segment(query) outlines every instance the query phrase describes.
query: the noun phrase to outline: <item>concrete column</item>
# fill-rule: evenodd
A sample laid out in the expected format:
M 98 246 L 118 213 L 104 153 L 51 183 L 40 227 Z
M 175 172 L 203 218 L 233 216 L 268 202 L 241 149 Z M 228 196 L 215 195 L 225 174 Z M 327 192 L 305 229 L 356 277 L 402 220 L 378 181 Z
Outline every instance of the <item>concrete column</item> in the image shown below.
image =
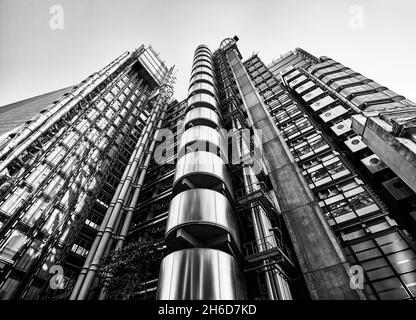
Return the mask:
M 235 49 L 231 49 L 227 53 L 228 58 L 248 115 L 249 120 L 254 129 L 262 130 L 262 146 L 267 169 L 286 224 L 304 277 L 312 299 L 366 299 L 361 291 L 350 288 L 349 265 L 335 236 L 329 226 L 323 214 L 299 169 L 289 149 L 251 81 Z

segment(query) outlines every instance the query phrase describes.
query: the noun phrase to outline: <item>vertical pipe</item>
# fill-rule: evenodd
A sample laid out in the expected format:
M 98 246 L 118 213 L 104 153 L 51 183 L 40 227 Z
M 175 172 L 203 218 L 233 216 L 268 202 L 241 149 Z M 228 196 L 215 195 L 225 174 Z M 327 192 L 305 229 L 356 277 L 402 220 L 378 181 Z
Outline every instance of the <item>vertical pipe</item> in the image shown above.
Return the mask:
M 76 299 L 81 300 L 85 299 L 94 280 L 102 257 L 106 249 L 115 225 L 118 215 L 125 200 L 127 193 L 131 186 L 132 177 L 138 168 L 138 161 L 143 152 L 144 147 L 154 126 L 154 122 L 159 114 L 162 105 L 165 105 L 170 97 L 163 89 L 161 93 L 157 99 L 156 106 L 152 113 L 151 120 L 147 124 L 145 132 L 141 137 L 136 145 L 135 150 L 130 158 L 129 163 L 123 175 L 124 179 L 120 183 L 118 188 L 119 192 L 118 196 L 114 195 L 115 202 L 114 207 L 108 209 L 108 219 L 103 231 L 101 232 L 100 236 L 97 234 L 98 241 L 97 246 L 93 252 L 91 252 L 91 261 L 89 265 L 86 269 L 85 277 L 82 283 L 79 287 L 79 292 Z M 171 70 L 168 75 L 169 78 L 173 70 Z M 77 296 L 75 292 L 73 296 Z
M 124 244 L 131 222 L 132 217 L 137 204 L 146 174 L 148 166 L 151 160 L 156 144 L 158 134 L 158 130 L 161 128 L 168 104 L 166 103 L 164 106 L 152 140 L 152 142 L 149 148 L 147 156 L 141 170 L 140 175 L 135 187 L 134 193 L 128 206 L 124 221 L 119 235 L 115 250 L 121 250 Z M 98 300 L 104 300 L 106 296 L 105 289 L 105 285 L 103 285 Z M 112 274 L 107 276 L 107 281 L 112 278 Z

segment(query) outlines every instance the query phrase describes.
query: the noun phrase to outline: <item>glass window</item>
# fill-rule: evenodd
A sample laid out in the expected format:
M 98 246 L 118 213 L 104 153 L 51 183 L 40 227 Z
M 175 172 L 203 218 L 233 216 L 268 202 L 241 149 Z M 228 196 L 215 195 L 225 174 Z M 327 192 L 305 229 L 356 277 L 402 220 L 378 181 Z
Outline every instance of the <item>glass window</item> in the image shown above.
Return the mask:
M 345 200 L 335 203 L 331 204 L 325 207 L 324 206 L 324 211 L 327 217 L 328 218 L 332 218 L 336 217 L 341 216 L 348 213 L 352 211 L 351 207 L 348 204 Z
M 34 240 L 33 240 L 30 246 L 23 255 L 20 259 L 17 265 L 18 268 L 26 271 L 33 263 L 39 255 L 40 251 L 44 244 L 41 240 L 36 239 Z
M 388 278 L 390 279 L 385 279 L 380 281 L 374 282 L 373 281 L 373 285 L 378 293 L 379 297 L 382 299 L 388 300 L 393 299 L 404 299 L 409 297 L 405 290 L 401 284 L 398 278 Z
M 10 278 L 8 278 L 3 285 L 0 290 L 0 299 L 3 300 L 9 300 L 13 298 L 15 291 L 20 282 L 21 281 L 16 279 Z
M 25 300 L 33 300 L 37 299 L 41 291 L 41 288 L 37 286 L 33 285 L 32 285 L 29 289 L 27 293 L 25 294 L 24 299 Z
M 352 207 L 356 210 L 366 207 L 372 204 L 374 204 L 374 200 L 365 192 L 362 192 L 362 193 L 355 195 L 347 199 Z
M 17 230 L 14 230 L 7 241 L 6 242 L 2 247 L 0 250 L 0 257 L 10 261 L 13 261 L 15 257 L 19 252 L 26 242 L 27 238 L 24 234 Z

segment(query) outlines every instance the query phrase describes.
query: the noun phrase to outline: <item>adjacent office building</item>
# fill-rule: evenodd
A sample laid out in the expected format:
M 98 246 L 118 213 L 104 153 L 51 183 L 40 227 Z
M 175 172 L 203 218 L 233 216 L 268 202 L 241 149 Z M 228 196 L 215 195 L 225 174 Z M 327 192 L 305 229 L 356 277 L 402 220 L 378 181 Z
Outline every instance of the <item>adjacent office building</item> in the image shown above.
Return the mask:
M 234 38 L 226 38 L 214 52 L 204 44 L 196 47 L 190 76 L 188 98 L 182 101 L 173 100 L 174 69 L 166 66 L 150 46 L 125 53 L 101 70 L 77 85 L 0 108 L 0 299 L 108 299 L 107 286 L 113 275 L 103 272 L 105 257 L 132 244 L 140 253 L 142 243 L 153 250 L 157 266 L 146 271 L 141 288 L 130 298 L 179 300 L 184 299 L 416 299 L 416 198 L 415 194 L 416 158 L 415 104 L 372 80 L 327 57 L 316 57 L 298 47 L 267 65 L 255 54 L 244 61 Z M 55 285 L 55 277 L 61 272 L 64 280 Z

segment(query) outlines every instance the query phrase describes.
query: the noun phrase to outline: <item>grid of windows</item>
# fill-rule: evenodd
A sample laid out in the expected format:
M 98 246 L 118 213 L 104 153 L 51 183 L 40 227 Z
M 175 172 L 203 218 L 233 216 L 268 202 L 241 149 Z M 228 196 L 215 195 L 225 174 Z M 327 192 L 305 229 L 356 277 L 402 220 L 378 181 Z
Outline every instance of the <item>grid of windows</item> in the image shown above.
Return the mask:
M 346 165 L 338 152 L 331 147 L 298 105 L 280 85 L 268 86 L 266 81 L 271 77 L 268 70 L 261 73 L 262 62 L 257 57 L 250 59 L 250 65 L 247 70 L 252 80 L 257 87 L 265 102 L 278 128 L 282 133 L 292 153 L 315 196 L 329 223 L 337 233 L 350 263 L 361 265 L 365 272 L 365 291 L 370 299 L 403 299 L 416 297 L 416 260 L 414 249 L 409 247 L 409 241 L 397 230 L 396 223 L 386 215 L 361 180 L 357 178 Z M 311 84 L 308 90 L 301 89 L 304 100 L 310 105 L 318 99 L 322 99 L 323 90 Z M 330 67 L 336 62 L 328 61 L 320 68 L 316 68 L 320 76 L 339 73 L 339 68 Z M 288 83 L 303 75 L 296 68 L 283 75 Z M 321 108 L 321 112 L 325 112 L 326 108 Z M 348 117 L 347 113 L 341 117 Z M 299 82 L 297 88 L 303 83 Z

